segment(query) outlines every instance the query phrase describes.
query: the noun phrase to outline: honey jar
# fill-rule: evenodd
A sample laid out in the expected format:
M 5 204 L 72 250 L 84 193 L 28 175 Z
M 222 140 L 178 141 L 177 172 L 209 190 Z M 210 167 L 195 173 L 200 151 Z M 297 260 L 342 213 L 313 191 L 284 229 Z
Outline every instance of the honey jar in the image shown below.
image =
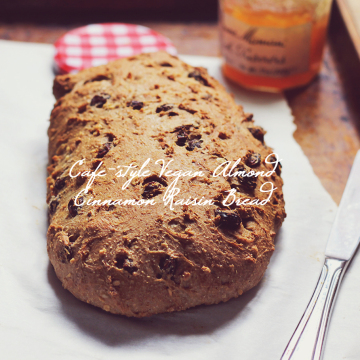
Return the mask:
M 220 0 L 220 28 L 221 50 L 225 60 L 223 67 L 223 72 L 226 77 L 247 88 L 264 91 L 279 92 L 283 90 L 307 84 L 319 72 L 326 38 L 327 28 L 332 0 Z

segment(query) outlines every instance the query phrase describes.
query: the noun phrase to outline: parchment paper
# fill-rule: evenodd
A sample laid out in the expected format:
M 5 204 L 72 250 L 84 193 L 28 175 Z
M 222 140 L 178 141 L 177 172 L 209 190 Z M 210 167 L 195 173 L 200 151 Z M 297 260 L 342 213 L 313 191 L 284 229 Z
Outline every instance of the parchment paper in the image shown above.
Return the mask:
M 263 95 L 239 90 L 227 85 L 246 112 L 253 112 L 256 122 L 267 130 L 266 142 L 275 148 L 282 161 L 287 218 L 276 240 L 276 250 L 263 280 L 258 286 L 237 299 L 219 305 L 198 307 L 182 312 L 160 315 L 142 319 L 134 319 L 113 315 L 81 302 L 62 287 L 49 263 L 46 251 L 46 239 L 47 221 L 45 199 L 48 118 L 54 102 L 51 90 L 53 78 L 52 65 L 53 47 L 47 45 L 0 41 L 0 147 L 1 165 L 0 188 L 0 359 L 35 360 L 129 359 L 133 360 L 170 359 L 208 360 L 217 359 L 266 360 L 279 359 L 309 300 L 321 270 L 324 250 L 336 209 L 336 205 L 313 172 L 309 162 L 292 136 L 295 129 L 289 107 L 281 95 Z M 324 360 L 360 359 L 359 333 L 360 329 L 360 258 L 356 256 L 346 275 L 335 308 L 326 348 Z M 220 72 L 221 59 L 204 57 L 182 56 L 189 63 L 206 67 L 211 74 L 223 82 Z

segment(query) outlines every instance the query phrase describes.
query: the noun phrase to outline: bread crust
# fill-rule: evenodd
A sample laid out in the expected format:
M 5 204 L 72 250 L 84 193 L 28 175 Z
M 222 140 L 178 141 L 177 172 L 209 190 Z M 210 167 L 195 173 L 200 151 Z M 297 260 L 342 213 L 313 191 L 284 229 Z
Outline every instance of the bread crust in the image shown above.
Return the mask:
M 226 160 L 234 162 L 239 159 L 246 170 L 269 171 L 274 167 L 264 162 L 265 158 L 274 151 L 263 143 L 264 131 L 253 123 L 252 116 L 245 114 L 223 87 L 202 68 L 195 68 L 164 52 L 158 52 L 115 61 L 106 65 L 85 70 L 73 75 L 63 75 L 55 77 L 53 91 L 57 101 L 51 114 L 49 131 L 49 160 L 47 184 L 47 201 L 49 205 L 49 227 L 47 235 L 47 248 L 50 260 L 63 286 L 81 300 L 116 314 L 139 317 L 165 312 L 182 310 L 201 304 L 215 304 L 238 296 L 258 284 L 264 274 L 274 249 L 274 237 L 285 217 L 282 183 L 279 168 L 270 178 L 260 177 L 252 184 L 220 176 L 212 176 L 216 167 Z M 101 169 L 106 169 L 106 176 L 96 178 L 89 191 L 82 199 L 153 199 L 157 204 L 145 206 L 90 206 L 74 207 L 72 202 L 78 193 L 86 187 L 87 179 L 83 177 L 71 178 L 69 172 L 74 163 L 85 158 L 84 164 L 74 167 L 74 173 L 96 168 L 102 162 Z M 168 168 L 172 170 L 203 171 L 204 176 L 179 178 L 177 185 L 182 191 L 176 198 L 214 199 L 215 205 L 196 206 L 190 205 L 165 206 L 162 198 L 173 179 L 160 175 L 161 166 L 154 162 L 159 159 L 172 160 Z M 267 205 L 248 205 L 226 208 L 220 203 L 231 188 L 235 188 L 239 197 L 265 199 L 268 195 L 259 190 L 262 184 L 270 180 L 277 187 Z M 126 189 L 120 188 L 129 178 L 118 178 L 108 169 L 133 164 L 140 166 L 148 159 L 149 176 L 132 180 Z M 235 214 L 230 220 L 228 214 Z

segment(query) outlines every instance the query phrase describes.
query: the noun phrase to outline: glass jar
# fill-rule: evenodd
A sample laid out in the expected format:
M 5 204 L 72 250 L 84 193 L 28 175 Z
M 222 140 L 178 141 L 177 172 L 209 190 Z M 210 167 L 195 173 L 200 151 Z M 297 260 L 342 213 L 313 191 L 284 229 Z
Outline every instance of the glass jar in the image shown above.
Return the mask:
M 329 17 L 332 0 L 220 0 L 220 28 L 221 50 L 225 60 L 223 67 L 223 72 L 225 76 L 245 87 L 257 90 L 277 92 L 290 88 L 305 85 L 319 72 L 324 48 Z

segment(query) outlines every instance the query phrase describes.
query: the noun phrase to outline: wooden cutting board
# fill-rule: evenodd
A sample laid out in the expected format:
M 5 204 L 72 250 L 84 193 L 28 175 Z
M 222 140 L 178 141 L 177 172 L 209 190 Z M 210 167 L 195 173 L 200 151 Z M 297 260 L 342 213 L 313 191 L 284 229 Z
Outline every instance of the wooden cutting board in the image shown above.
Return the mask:
M 360 0 L 336 0 L 343 18 L 353 42 L 357 52 L 360 58 Z

